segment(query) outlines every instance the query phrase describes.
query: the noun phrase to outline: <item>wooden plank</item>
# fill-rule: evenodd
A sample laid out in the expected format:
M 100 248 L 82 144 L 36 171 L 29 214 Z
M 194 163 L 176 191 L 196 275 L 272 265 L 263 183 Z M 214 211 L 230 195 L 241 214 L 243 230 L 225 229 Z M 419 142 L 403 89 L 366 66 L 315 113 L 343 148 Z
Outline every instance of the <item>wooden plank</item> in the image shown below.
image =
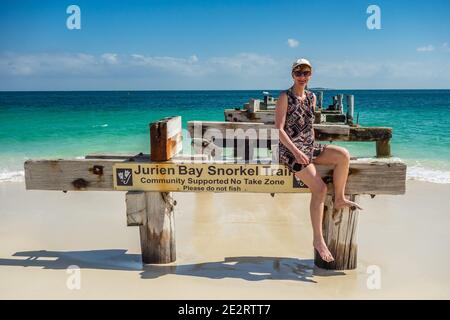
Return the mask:
M 347 137 L 350 133 L 350 126 L 346 125 L 340 125 L 338 124 L 334 125 L 318 124 L 314 124 L 313 126 L 316 135 L 316 133 L 324 135 L 343 135 L 341 136 L 347 135 Z
M 262 123 L 242 122 L 228 122 L 206 121 L 188 121 L 187 126 L 191 138 L 204 138 L 207 133 L 210 133 L 209 136 L 214 135 L 214 142 L 217 146 L 221 140 L 227 137 L 237 137 L 244 140 L 248 138 L 252 139 L 255 134 L 257 138 L 264 136 L 269 141 L 273 135 L 276 139 L 278 136 L 278 130 L 272 125 Z
M 350 126 L 348 134 L 333 133 L 331 128 L 331 132 L 325 132 L 320 128 L 315 126 L 323 125 L 313 124 L 316 140 L 323 141 L 364 141 L 364 142 L 385 140 L 392 138 L 392 128 L 384 127 L 354 127 Z M 329 125 L 329 127 L 336 126 L 334 125 Z
M 314 132 L 316 140 L 321 141 L 377 141 L 389 139 L 392 137 L 392 128 L 384 127 L 354 127 L 343 124 L 313 124 Z M 263 123 L 243 122 L 226 122 L 204 121 L 188 121 L 188 130 L 192 138 L 196 134 L 195 138 L 201 138 L 204 136 L 197 136 L 200 132 L 204 133 L 208 131 L 215 132 L 223 137 L 226 137 L 226 130 L 230 129 L 237 130 L 239 129 L 244 131 L 251 129 L 255 129 L 259 137 L 260 133 L 264 131 L 268 133 L 268 140 L 279 135 L 270 129 L 276 130 L 273 125 Z M 217 140 L 213 142 L 217 145 L 223 144 Z
M 262 110 L 255 112 L 248 112 L 248 110 L 225 109 L 224 111 L 225 121 L 230 122 L 262 122 L 266 124 L 274 124 L 275 120 L 274 111 L 272 110 Z
M 168 117 L 158 121 L 150 124 L 150 131 L 151 159 L 155 161 L 164 161 L 168 160 L 181 151 L 182 147 L 181 116 L 175 116 L 173 117 Z
M 51 190 L 74 191 L 113 191 L 113 184 L 112 168 L 115 163 L 121 163 L 125 161 L 114 159 L 80 159 L 66 160 L 61 159 L 57 160 L 29 160 L 24 163 L 26 190 Z M 367 158 L 363 159 L 351 159 L 348 181 L 346 187 L 346 194 L 405 194 L 406 166 L 403 162 L 390 158 L 382 158 L 376 159 Z M 332 179 L 333 168 L 331 166 L 315 165 L 318 171 L 325 181 Z M 183 161 L 171 160 L 166 163 L 179 163 L 184 162 L 188 163 L 192 161 Z M 270 193 L 277 193 L 278 189 L 275 185 Z M 333 191 L 333 186 L 329 182 L 329 193 Z M 152 162 L 143 158 L 138 161 Z
M 24 163 L 26 190 L 51 190 L 74 191 L 111 191 L 113 188 L 113 182 L 112 169 L 114 164 L 131 159 L 132 162 L 151 162 L 150 155 L 146 155 L 136 156 L 123 154 L 119 155 L 109 154 L 88 155 L 85 159 L 68 159 L 46 160 L 28 160 Z M 189 162 L 201 162 L 207 159 L 205 155 L 189 155 L 179 154 L 170 161 L 174 163 Z
M 114 163 L 122 161 L 115 159 L 110 160 L 106 159 L 80 159 L 66 160 L 61 159 L 57 160 L 29 160 L 24 163 L 26 190 L 37 190 L 88 191 L 107 191 L 112 190 L 113 184 L 113 179 L 112 170 Z
M 115 160 L 113 159 L 122 160 L 127 160 L 132 159 L 135 161 L 150 161 L 150 154 L 145 154 L 141 153 L 137 154 L 129 153 L 114 154 L 110 153 L 93 153 L 85 156 L 85 159 L 104 159 Z M 176 161 L 182 161 L 195 160 L 193 161 L 202 160 L 206 160 L 208 156 L 200 154 L 185 154 L 179 153 L 174 156 L 171 160 Z

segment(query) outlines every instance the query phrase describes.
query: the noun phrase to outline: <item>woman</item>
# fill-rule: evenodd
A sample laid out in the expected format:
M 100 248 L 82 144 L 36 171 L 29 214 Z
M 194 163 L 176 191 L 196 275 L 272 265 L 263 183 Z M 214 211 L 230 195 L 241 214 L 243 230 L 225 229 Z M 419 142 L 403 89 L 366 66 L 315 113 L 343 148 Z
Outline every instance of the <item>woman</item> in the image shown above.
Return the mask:
M 316 100 L 315 94 L 305 88 L 312 75 L 312 67 L 309 61 L 305 59 L 299 59 L 293 63 L 291 73 L 294 83 L 292 87 L 280 94 L 276 107 L 276 114 L 275 125 L 279 132 L 279 162 L 286 165 L 293 174 L 308 186 L 311 192 L 310 212 L 313 231 L 313 245 L 324 261 L 331 262 L 334 258 L 327 247 L 322 234 L 322 220 L 327 187 L 313 164 L 334 165 L 333 180 L 335 194 L 334 199 L 334 208 L 339 209 L 353 206 L 362 209 L 358 204 L 347 199 L 344 193 L 349 167 L 350 156 L 348 151 L 343 147 L 326 144 L 321 144 L 314 141 L 313 123 Z

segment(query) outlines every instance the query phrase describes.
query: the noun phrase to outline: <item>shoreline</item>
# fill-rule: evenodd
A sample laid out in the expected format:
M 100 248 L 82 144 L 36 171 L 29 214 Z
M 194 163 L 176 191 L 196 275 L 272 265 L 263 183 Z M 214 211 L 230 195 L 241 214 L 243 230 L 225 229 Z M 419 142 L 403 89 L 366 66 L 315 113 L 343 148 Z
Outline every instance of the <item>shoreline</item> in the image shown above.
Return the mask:
M 110 298 L 145 299 L 341 299 L 450 298 L 450 256 L 446 247 L 450 240 L 447 228 L 450 223 L 449 200 L 450 185 L 407 180 L 406 195 L 379 195 L 372 199 L 368 195 L 361 196 L 360 204 L 366 209 L 360 213 L 359 232 L 358 269 L 350 271 L 327 271 L 314 267 L 309 216 L 309 194 L 278 194 L 273 198 L 266 194 L 253 194 L 217 193 L 173 193 L 176 200 L 175 218 L 177 261 L 171 264 L 141 266 L 138 227 L 126 227 L 124 192 L 85 192 L 25 191 L 24 182 L 0 182 L 1 217 L 0 234 L 0 298 L 83 299 Z M 66 285 L 69 275 L 65 269 L 71 265 L 80 266 L 81 290 L 69 290 Z M 381 289 L 370 290 L 367 286 L 371 266 L 377 266 L 381 272 Z

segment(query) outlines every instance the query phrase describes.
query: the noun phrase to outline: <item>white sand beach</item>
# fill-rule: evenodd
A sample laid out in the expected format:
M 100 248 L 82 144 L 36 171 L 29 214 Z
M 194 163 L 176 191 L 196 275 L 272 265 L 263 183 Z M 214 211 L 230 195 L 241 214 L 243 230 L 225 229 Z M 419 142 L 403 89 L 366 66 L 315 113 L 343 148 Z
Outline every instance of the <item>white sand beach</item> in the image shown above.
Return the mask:
M 140 247 L 138 227 L 126 227 L 124 192 L 84 192 L 26 191 L 23 182 L 0 182 L 0 298 L 79 299 L 109 298 L 140 299 L 339 299 L 450 298 L 450 231 L 450 185 L 408 180 L 405 196 L 362 196 L 360 201 L 365 210 L 360 213 L 358 267 L 355 271 L 327 271 L 314 267 L 309 214 L 309 194 L 280 194 L 273 198 L 268 194 L 212 194 L 176 193 L 176 226 L 177 261 L 169 265 L 148 265 L 143 268 L 140 261 Z M 65 269 L 71 265 L 77 265 L 81 271 L 81 289 L 69 290 L 66 284 L 69 275 Z M 367 286 L 368 266 L 379 266 L 381 277 L 381 289 L 372 289 Z

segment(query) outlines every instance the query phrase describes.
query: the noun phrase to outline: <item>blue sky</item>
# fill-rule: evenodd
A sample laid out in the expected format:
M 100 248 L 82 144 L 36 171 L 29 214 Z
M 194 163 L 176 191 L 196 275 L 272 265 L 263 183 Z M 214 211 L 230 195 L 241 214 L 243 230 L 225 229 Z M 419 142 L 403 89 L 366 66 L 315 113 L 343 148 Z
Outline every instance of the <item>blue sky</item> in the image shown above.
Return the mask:
M 289 67 L 296 57 L 306 57 L 314 64 L 314 74 L 310 85 L 335 88 L 450 88 L 450 0 L 414 1 L 324 1 L 320 0 L 310 1 L 225 1 L 117 1 L 107 0 L 40 1 L 8 0 L 0 2 L 0 90 L 119 90 L 238 89 L 280 89 L 291 85 Z M 67 7 L 73 3 L 81 8 L 81 30 L 70 30 L 66 27 Z M 365 24 L 369 15 L 366 11 L 370 4 L 378 5 L 381 10 L 381 30 L 369 30 Z

